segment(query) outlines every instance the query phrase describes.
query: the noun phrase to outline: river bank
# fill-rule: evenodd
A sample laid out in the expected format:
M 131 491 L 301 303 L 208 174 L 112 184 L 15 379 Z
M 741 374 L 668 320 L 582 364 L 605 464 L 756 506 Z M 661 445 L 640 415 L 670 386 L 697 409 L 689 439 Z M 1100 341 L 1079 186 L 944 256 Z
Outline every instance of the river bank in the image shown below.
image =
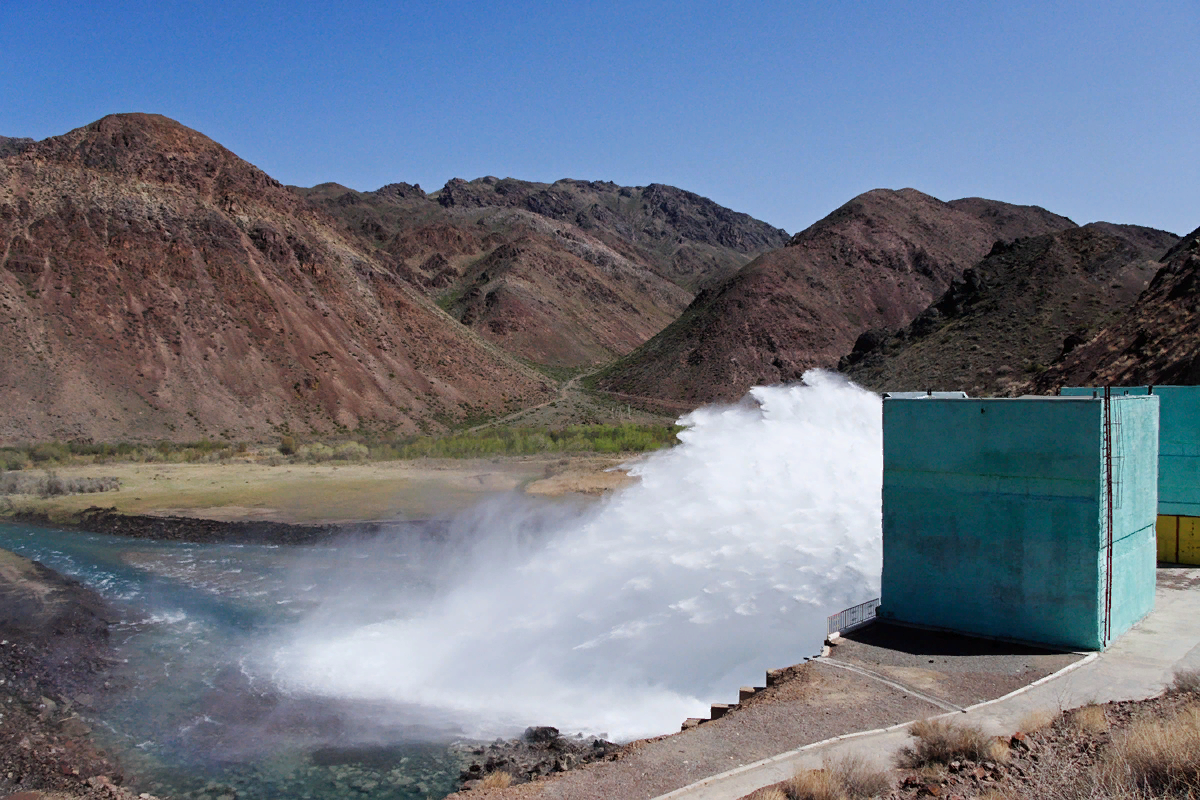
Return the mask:
M 38 519 L 56 525 L 80 524 L 81 514 L 96 506 L 130 517 L 160 517 L 236 523 L 279 523 L 301 526 L 349 525 L 399 519 L 421 520 L 458 513 L 493 495 L 516 492 L 538 497 L 598 497 L 635 481 L 617 467 L 636 457 L 587 455 L 477 459 L 425 459 L 410 461 L 270 465 L 266 462 L 244 459 L 212 464 L 124 463 L 73 465 L 55 469 L 62 479 L 92 479 L 116 482 L 120 489 L 96 494 L 77 494 L 42 497 L 32 494 L 0 497 L 0 518 Z M 165 530 L 148 523 L 137 523 L 146 529 Z
M 331 524 L 319 525 L 301 525 L 258 520 L 217 520 L 180 516 L 134 515 L 121 513 L 115 508 L 90 507 L 65 520 L 53 520 L 48 512 L 16 511 L 9 516 L 10 522 L 119 536 L 127 538 L 182 542 L 293 545 L 310 544 L 330 539 L 344 531 L 347 526 Z
M 89 738 L 90 727 L 79 714 L 103 703 L 111 685 L 107 678 L 113 658 L 108 629 L 115 616 L 110 606 L 94 591 L 47 568 L 6 550 L 0 550 L 0 795 L 18 792 L 35 792 L 27 798 L 33 800 L 43 791 L 70 798 L 131 798 L 135 795 L 119 787 L 125 777 L 120 766 Z

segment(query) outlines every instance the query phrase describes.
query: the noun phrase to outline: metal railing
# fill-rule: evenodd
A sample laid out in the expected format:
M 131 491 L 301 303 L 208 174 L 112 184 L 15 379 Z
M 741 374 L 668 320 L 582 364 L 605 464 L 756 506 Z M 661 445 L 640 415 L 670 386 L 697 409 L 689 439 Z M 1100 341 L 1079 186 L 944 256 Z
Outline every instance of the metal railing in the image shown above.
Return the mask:
M 844 610 L 828 617 L 827 628 L 827 635 L 836 632 L 843 632 L 860 627 L 876 619 L 876 611 L 880 604 L 880 599 L 876 598 Z

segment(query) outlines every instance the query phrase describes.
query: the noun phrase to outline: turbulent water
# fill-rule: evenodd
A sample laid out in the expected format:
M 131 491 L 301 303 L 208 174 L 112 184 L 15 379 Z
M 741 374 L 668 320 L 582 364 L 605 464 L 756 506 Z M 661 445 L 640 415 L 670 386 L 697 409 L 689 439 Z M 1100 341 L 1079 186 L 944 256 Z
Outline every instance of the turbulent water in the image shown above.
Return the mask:
M 440 719 L 451 718 L 478 734 L 504 733 L 535 723 L 626 738 L 675 730 L 685 717 L 704 714 L 710 702 L 733 701 L 738 686 L 760 682 L 766 668 L 789 665 L 819 650 L 827 614 L 875 596 L 880 568 L 881 400 L 829 373 L 809 372 L 803 386 L 755 388 L 740 405 L 702 408 L 683 418 L 682 444 L 634 466 L 641 482 L 580 513 L 509 499 L 485 505 L 454 521 L 452 539 L 469 544 L 432 595 L 404 598 L 391 618 L 380 619 L 379 597 L 391 594 L 375 580 L 348 576 L 335 606 L 287 632 L 273 656 L 277 681 L 294 690 L 347 698 L 388 699 Z M 362 551 L 373 559 L 387 551 L 373 544 Z M 369 607 L 372 619 L 355 612 Z
M 0 544 L 85 581 L 116 602 L 125 618 L 113 636 L 128 663 L 113 680 L 128 690 L 100 714 L 101 729 L 150 790 L 180 797 L 216 797 L 232 787 L 241 798 L 364 796 L 392 799 L 438 796 L 452 789 L 460 763 L 447 744 L 456 737 L 492 737 L 540 724 L 623 739 L 675 730 L 684 717 L 706 715 L 709 703 L 734 700 L 738 686 L 761 682 L 763 670 L 796 663 L 819 649 L 827 614 L 877 595 L 880 567 L 881 401 L 829 373 L 810 372 L 801 386 L 756 388 L 738 405 L 702 408 L 684 418 L 680 445 L 635 463 L 639 482 L 596 503 L 535 501 L 518 494 L 497 497 L 449 520 L 392 525 L 379 534 L 310 547 L 227 546 L 135 541 L 0 524 Z

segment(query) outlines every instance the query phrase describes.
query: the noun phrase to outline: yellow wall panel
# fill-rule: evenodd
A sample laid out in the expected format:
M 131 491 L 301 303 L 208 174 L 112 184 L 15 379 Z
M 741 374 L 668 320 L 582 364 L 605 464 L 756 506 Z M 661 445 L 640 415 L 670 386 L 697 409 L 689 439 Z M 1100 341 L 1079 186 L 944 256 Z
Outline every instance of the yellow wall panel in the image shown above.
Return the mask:
M 1179 541 L 1179 554 L 1178 563 L 1193 565 L 1200 565 L 1200 518 L 1187 516 L 1180 516 Z
M 1178 557 L 1178 547 L 1179 517 L 1174 515 L 1158 515 L 1156 524 L 1157 546 L 1157 560 L 1161 562 L 1175 563 Z

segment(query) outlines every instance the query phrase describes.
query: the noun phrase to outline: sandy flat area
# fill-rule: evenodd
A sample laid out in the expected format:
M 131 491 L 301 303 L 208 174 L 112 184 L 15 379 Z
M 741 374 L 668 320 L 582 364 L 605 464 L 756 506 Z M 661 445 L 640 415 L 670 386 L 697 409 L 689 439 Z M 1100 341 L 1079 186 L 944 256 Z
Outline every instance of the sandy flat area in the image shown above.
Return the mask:
M 20 495 L 7 498 L 16 509 L 45 512 L 60 520 L 91 506 L 111 507 L 128 514 L 173 514 L 221 520 L 264 520 L 292 523 L 338 523 L 401 518 L 421 519 L 462 510 L 492 495 L 515 491 L 546 497 L 570 495 L 598 496 L 633 481 L 622 471 L 611 471 L 629 458 L 590 455 L 556 456 L 467 460 L 452 459 L 375 462 L 356 464 L 288 464 L 272 466 L 247 459 L 211 464 L 117 463 L 61 467 L 54 470 L 62 477 L 116 477 L 122 482 L 119 491 L 48 498 Z

